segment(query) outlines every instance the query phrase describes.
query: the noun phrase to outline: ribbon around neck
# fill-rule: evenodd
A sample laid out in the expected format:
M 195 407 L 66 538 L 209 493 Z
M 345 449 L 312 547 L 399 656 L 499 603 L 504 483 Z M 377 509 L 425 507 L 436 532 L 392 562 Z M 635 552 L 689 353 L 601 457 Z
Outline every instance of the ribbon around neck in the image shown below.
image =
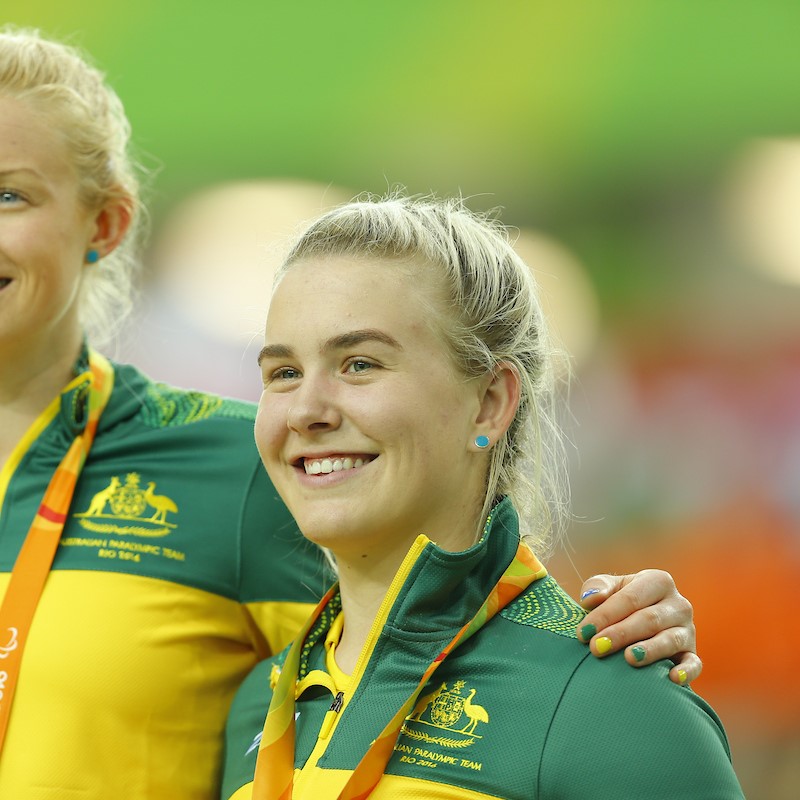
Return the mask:
M 527 545 L 521 541 L 514 558 L 475 614 L 426 668 L 414 690 L 377 737 L 358 764 L 336 800 L 366 800 L 378 784 L 393 753 L 395 744 L 407 717 L 413 711 L 416 701 L 434 673 L 452 651 L 472 636 L 500 610 L 511 602 L 533 582 L 548 573 Z M 295 692 L 301 658 L 305 650 L 308 634 L 337 590 L 336 584 L 325 595 L 290 648 L 274 690 L 264 727 L 255 770 L 252 800 L 292 800 L 295 747 Z
M 113 387 L 114 375 L 113 366 L 101 355 L 90 349 L 88 357 L 89 363 L 88 414 L 85 427 L 75 438 L 53 475 L 14 565 L 0 611 L 0 753 L 4 742 L 24 651 L 32 621 L 56 552 L 67 517 L 77 481 L 94 440 L 101 415 L 107 404 Z

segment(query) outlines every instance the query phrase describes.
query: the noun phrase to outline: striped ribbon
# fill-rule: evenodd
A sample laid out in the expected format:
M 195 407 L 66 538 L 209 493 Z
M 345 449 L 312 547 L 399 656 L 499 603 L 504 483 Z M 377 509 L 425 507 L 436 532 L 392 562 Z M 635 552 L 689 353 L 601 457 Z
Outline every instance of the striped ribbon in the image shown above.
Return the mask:
M 33 618 L 57 549 L 78 478 L 94 439 L 100 417 L 109 399 L 113 385 L 114 373 L 111 364 L 100 354 L 89 350 L 88 418 L 84 430 L 77 435 L 52 477 L 14 565 L 0 612 L 0 753 L 4 742 L 24 649 Z
M 514 558 L 472 619 L 464 625 L 451 641 L 428 666 L 414 690 L 366 752 L 338 796 L 338 800 L 366 800 L 376 787 L 384 772 L 406 719 L 412 712 L 419 696 L 435 672 L 451 652 L 468 639 L 533 582 L 548 573 L 527 545 L 520 542 Z M 257 760 L 252 800 L 291 800 L 294 774 L 295 724 L 295 692 L 300 662 L 308 633 L 337 590 L 335 585 L 324 597 L 290 649 L 274 691 L 265 723 Z

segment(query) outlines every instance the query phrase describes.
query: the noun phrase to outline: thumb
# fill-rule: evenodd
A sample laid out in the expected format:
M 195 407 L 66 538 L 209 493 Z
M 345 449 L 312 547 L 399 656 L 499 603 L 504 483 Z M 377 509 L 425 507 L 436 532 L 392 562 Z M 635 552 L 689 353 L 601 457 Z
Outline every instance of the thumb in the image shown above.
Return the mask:
M 582 607 L 587 610 L 593 609 L 605 600 L 612 594 L 619 590 L 624 584 L 624 576 L 615 576 L 607 574 L 601 574 L 590 577 L 582 584 L 580 593 L 579 602 Z

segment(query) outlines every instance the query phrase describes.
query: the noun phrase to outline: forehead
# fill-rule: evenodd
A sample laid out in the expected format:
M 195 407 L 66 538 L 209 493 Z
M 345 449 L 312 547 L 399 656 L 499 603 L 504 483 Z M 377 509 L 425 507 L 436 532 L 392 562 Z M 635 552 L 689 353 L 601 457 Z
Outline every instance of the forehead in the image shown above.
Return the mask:
M 4 172 L 27 169 L 34 170 L 44 177 L 60 180 L 73 177 L 74 171 L 68 155 L 66 142 L 57 125 L 46 115 L 40 112 L 30 102 L 14 97 L 0 94 L 0 171 Z
M 298 328 L 336 334 L 351 327 L 389 328 L 408 333 L 433 333 L 432 318 L 440 316 L 441 303 L 434 269 L 428 265 L 396 259 L 376 258 L 327 257 L 302 260 L 291 266 L 274 291 L 267 318 L 267 338 Z

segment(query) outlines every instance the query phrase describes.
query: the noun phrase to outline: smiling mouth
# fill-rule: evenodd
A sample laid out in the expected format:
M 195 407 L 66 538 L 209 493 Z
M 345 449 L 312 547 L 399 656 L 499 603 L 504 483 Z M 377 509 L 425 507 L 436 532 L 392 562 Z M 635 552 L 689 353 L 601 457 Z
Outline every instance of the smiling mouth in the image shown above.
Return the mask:
M 366 455 L 356 457 L 348 456 L 334 456 L 318 459 L 302 459 L 302 465 L 306 473 L 310 475 L 329 474 L 335 472 L 351 470 L 356 469 L 373 460 L 376 456 Z

